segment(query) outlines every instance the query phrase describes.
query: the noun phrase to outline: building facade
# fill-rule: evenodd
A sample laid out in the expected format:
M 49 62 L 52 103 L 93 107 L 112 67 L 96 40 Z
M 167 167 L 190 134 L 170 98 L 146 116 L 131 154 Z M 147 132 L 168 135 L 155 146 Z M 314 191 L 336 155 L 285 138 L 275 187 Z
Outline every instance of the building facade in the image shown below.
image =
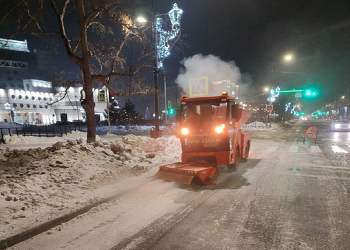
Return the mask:
M 44 51 L 34 50 L 31 52 L 28 48 L 27 41 L 18 41 L 14 40 L 0 39 L 0 122 L 41 125 L 53 124 L 59 121 L 85 121 L 85 113 L 80 102 L 80 92 L 83 87 L 73 87 L 69 88 L 66 96 L 64 96 L 65 89 L 61 87 L 53 87 L 50 78 L 52 76 L 53 62 L 50 53 Z M 98 97 L 99 90 L 95 89 L 94 92 L 96 120 L 105 120 L 104 111 L 106 108 L 106 103 L 98 103 Z

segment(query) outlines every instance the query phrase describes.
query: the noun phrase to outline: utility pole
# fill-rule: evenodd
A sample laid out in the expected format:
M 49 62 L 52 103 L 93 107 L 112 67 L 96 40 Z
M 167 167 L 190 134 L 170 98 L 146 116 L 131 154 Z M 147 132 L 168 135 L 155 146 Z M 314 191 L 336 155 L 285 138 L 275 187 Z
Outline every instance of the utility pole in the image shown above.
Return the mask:
M 165 70 L 163 70 L 164 82 L 164 101 L 165 117 L 165 122 L 167 122 L 167 110 L 168 112 L 167 107 L 167 98 L 166 83 L 166 75 Z
M 111 134 L 111 128 L 110 119 L 109 98 L 110 98 L 109 91 L 108 87 L 105 86 L 104 89 L 105 87 L 105 95 L 107 107 L 106 110 L 107 110 L 107 114 L 108 128 L 108 134 Z M 108 77 L 107 82 L 108 80 L 107 86 L 111 86 L 109 84 L 110 79 Z

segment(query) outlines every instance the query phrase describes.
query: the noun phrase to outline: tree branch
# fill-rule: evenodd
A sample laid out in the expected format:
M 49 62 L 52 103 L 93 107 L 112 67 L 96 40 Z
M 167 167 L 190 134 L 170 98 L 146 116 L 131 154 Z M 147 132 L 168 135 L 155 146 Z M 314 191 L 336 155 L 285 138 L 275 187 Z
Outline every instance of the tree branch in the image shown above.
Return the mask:
M 53 0 L 50 0 L 51 5 L 54 10 L 54 11 L 59 22 L 60 34 L 64 42 L 65 47 L 68 55 L 71 60 L 81 67 L 82 65 L 82 59 L 75 55 L 72 50 L 69 39 L 68 38 L 66 33 L 64 19 L 67 7 L 70 1 L 71 0 L 66 0 L 63 5 L 62 7 L 61 14 L 58 10 Z

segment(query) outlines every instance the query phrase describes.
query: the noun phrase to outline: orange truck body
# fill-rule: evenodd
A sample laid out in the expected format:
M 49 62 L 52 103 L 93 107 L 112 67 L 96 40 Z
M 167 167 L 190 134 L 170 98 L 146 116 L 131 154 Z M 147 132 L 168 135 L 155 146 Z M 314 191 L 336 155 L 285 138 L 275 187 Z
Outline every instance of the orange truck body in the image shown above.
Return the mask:
M 246 123 L 250 116 L 250 113 L 240 108 L 233 97 L 224 93 L 219 96 L 191 98 L 183 97 L 180 102 L 180 108 L 177 112 L 177 119 L 179 131 L 179 137 L 181 141 L 182 149 L 182 162 L 161 166 L 155 177 L 170 181 L 174 181 L 183 184 L 190 184 L 195 178 L 205 185 L 215 185 L 215 179 L 218 174 L 217 165 L 225 165 L 229 167 L 236 167 L 241 159 L 247 160 L 249 154 L 251 139 L 251 133 L 242 131 L 241 127 Z

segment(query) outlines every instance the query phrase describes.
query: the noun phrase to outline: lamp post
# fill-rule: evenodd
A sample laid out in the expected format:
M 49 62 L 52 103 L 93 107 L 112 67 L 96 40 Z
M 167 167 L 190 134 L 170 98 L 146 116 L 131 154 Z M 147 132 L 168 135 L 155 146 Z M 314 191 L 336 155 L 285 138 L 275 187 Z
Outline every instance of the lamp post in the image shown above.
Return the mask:
M 270 79 L 270 83 L 273 87 L 275 85 L 274 81 L 275 69 L 275 62 L 278 61 L 283 61 L 287 63 L 289 63 L 293 61 L 294 60 L 294 56 L 293 55 L 289 53 L 290 54 L 284 54 L 282 58 L 278 60 L 277 59 L 269 60 L 272 62 L 271 66 Z M 270 90 L 270 94 L 268 99 L 270 106 L 274 102 L 279 95 L 280 91 L 280 88 L 278 87 L 274 90 L 272 87 Z M 300 72 L 291 72 L 279 71 L 276 71 L 277 73 L 284 74 L 294 73 L 292 74 L 299 73 Z M 268 124 L 269 116 L 269 112 L 267 112 L 266 117 L 266 121 Z
M 275 62 L 277 61 L 292 62 L 293 60 L 294 59 L 292 54 L 286 54 L 282 57 L 284 58 L 279 60 L 276 59 L 268 60 L 272 62 L 271 66 L 270 83 L 272 85 L 274 85 L 273 80 L 273 76 L 275 71 L 274 66 L 275 66 Z M 300 73 L 298 72 L 282 72 L 278 71 L 278 73 Z
M 166 75 L 165 70 L 163 70 L 163 74 L 164 86 L 164 106 L 165 114 L 164 112 L 165 116 L 165 122 L 167 122 L 167 117 L 168 113 L 167 106 L 167 99 L 166 95 L 167 97 L 166 86 Z
M 154 87 L 155 95 L 154 93 L 155 111 L 155 129 L 151 135 L 152 137 L 156 138 L 161 137 L 161 132 L 159 128 L 159 116 L 158 93 L 158 73 L 163 67 L 163 60 L 170 55 L 170 51 L 172 47 L 175 43 L 179 37 L 180 33 L 180 22 L 183 11 L 179 8 L 175 2 L 172 9 L 166 14 L 162 14 L 154 15 L 154 19 L 152 23 L 152 34 L 154 41 L 154 62 L 153 69 L 154 83 Z M 171 30 L 167 30 L 164 27 L 164 18 L 167 14 L 169 18 L 171 23 Z M 175 40 L 172 44 L 172 46 L 169 45 L 170 40 Z M 164 83 L 165 90 L 166 92 L 166 83 Z M 154 10 L 153 5 L 153 0 L 152 3 L 152 10 Z
M 161 137 L 159 126 L 159 112 L 158 107 L 159 109 L 158 100 L 158 78 L 157 59 L 157 45 L 156 40 L 155 21 L 155 16 L 154 14 L 154 19 L 152 22 L 152 35 L 154 43 L 153 60 L 153 76 L 154 92 L 155 114 L 155 128 L 153 136 L 151 133 L 151 136 L 155 138 Z M 153 4 L 153 0 L 152 3 L 152 10 L 154 10 Z
M 154 88 L 155 118 L 155 129 L 151 131 L 151 137 L 156 138 L 161 137 L 161 132 L 159 128 L 159 114 L 158 91 L 158 75 L 159 71 L 163 69 L 163 60 L 170 55 L 170 51 L 176 42 L 180 35 L 180 22 L 183 11 L 177 7 L 177 3 L 173 4 L 173 8 L 166 14 L 159 14 L 155 15 L 154 12 L 153 0 L 152 1 L 152 9 L 153 13 L 152 28 L 152 39 L 154 43 L 153 60 L 153 82 Z M 167 31 L 164 19 L 167 15 L 170 20 L 171 24 L 171 29 Z M 138 17 L 136 21 L 144 23 L 148 21 L 143 17 Z M 166 82 L 164 82 L 165 90 L 166 92 Z M 170 40 L 174 40 L 171 45 L 170 44 Z

